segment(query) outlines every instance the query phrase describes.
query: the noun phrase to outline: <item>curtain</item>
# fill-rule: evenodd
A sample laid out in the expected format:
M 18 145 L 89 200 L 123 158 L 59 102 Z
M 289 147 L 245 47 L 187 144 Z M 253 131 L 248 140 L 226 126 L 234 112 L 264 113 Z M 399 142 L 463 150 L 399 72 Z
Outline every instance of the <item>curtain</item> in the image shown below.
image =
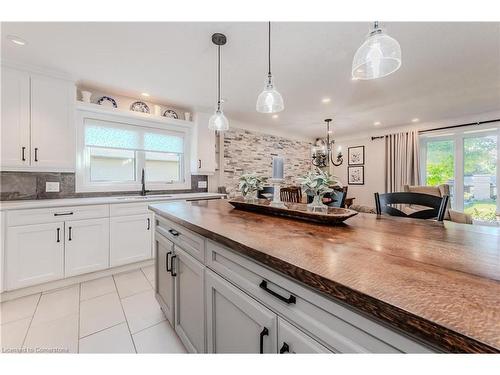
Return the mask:
M 419 138 L 418 131 L 415 130 L 411 131 L 387 135 L 385 137 L 385 188 L 386 192 L 398 192 L 403 190 L 403 185 L 420 185 L 419 145 Z

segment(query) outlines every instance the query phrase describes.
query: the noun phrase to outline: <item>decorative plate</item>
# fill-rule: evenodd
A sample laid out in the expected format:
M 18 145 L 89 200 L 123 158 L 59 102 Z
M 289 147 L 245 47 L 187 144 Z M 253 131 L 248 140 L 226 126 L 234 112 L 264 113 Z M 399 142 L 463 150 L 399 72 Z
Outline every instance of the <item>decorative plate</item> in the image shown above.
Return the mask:
M 147 104 L 141 101 L 137 101 L 131 104 L 130 110 L 138 112 L 146 113 L 150 113 L 150 110 Z
M 179 118 L 177 113 L 174 110 L 168 109 L 163 114 L 164 117 L 170 118 L 177 119 Z
M 115 99 L 112 98 L 107 96 L 102 96 L 97 102 L 98 105 L 108 106 L 106 107 L 112 106 L 113 108 L 117 108 L 117 104 L 115 100 Z

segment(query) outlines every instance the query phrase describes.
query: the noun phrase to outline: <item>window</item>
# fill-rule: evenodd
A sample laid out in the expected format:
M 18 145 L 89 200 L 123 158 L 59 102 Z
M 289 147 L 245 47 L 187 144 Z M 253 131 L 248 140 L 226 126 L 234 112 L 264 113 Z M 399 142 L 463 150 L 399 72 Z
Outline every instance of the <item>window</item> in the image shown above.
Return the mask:
M 77 191 L 121 191 L 140 190 L 143 169 L 148 190 L 166 190 L 190 188 L 189 170 L 188 143 L 190 133 L 189 129 L 178 126 L 169 127 L 164 124 L 149 123 L 143 120 L 127 119 L 127 122 L 118 122 L 111 115 L 89 116 L 82 114 L 78 135 Z
M 421 140 L 422 150 L 422 179 L 428 185 L 449 184 L 452 204 L 453 208 L 470 214 L 474 219 L 485 220 L 497 220 L 497 215 L 500 211 L 500 203 L 497 199 L 497 180 L 499 172 L 497 165 L 497 158 L 499 146 L 498 141 L 500 133 L 499 128 L 459 128 L 455 133 L 439 134 L 430 133 L 422 136 Z

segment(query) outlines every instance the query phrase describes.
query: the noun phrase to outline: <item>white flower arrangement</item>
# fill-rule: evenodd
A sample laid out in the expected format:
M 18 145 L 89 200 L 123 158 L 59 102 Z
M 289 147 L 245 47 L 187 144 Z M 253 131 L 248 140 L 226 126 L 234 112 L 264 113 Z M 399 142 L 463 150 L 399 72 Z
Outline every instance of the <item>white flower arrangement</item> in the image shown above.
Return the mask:
M 263 189 L 263 185 L 267 180 L 267 178 L 253 173 L 243 174 L 239 179 L 239 189 L 243 195 L 243 196 L 247 196 L 249 194 Z
M 317 167 L 316 171 L 311 171 L 306 175 L 299 179 L 300 182 L 305 194 L 313 196 L 322 196 L 327 193 L 331 193 L 333 191 L 332 186 L 341 186 L 340 182 L 336 176 L 331 175 L 327 172 L 324 172 Z

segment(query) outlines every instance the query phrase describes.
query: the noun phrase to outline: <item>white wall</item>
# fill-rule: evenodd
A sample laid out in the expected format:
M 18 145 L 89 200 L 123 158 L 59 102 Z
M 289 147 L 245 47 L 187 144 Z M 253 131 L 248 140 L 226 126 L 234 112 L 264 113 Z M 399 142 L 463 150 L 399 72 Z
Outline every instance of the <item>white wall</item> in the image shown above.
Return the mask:
M 363 134 L 354 134 L 337 139 L 335 145 L 335 151 L 340 144 L 344 157 L 344 163 L 339 167 L 333 167 L 332 173 L 340 178 L 341 182 L 348 187 L 348 197 L 356 197 L 354 203 L 363 205 L 374 206 L 374 199 L 373 194 L 376 192 L 384 192 L 385 188 L 385 143 L 384 139 L 371 140 L 371 136 L 379 136 L 406 131 L 411 129 L 426 130 L 434 129 L 440 127 L 496 119 L 500 118 L 500 111 L 494 111 L 465 117 L 422 123 L 406 125 L 381 129 L 376 128 Z M 347 185 L 347 166 L 348 147 L 360 146 L 365 145 L 365 185 Z

